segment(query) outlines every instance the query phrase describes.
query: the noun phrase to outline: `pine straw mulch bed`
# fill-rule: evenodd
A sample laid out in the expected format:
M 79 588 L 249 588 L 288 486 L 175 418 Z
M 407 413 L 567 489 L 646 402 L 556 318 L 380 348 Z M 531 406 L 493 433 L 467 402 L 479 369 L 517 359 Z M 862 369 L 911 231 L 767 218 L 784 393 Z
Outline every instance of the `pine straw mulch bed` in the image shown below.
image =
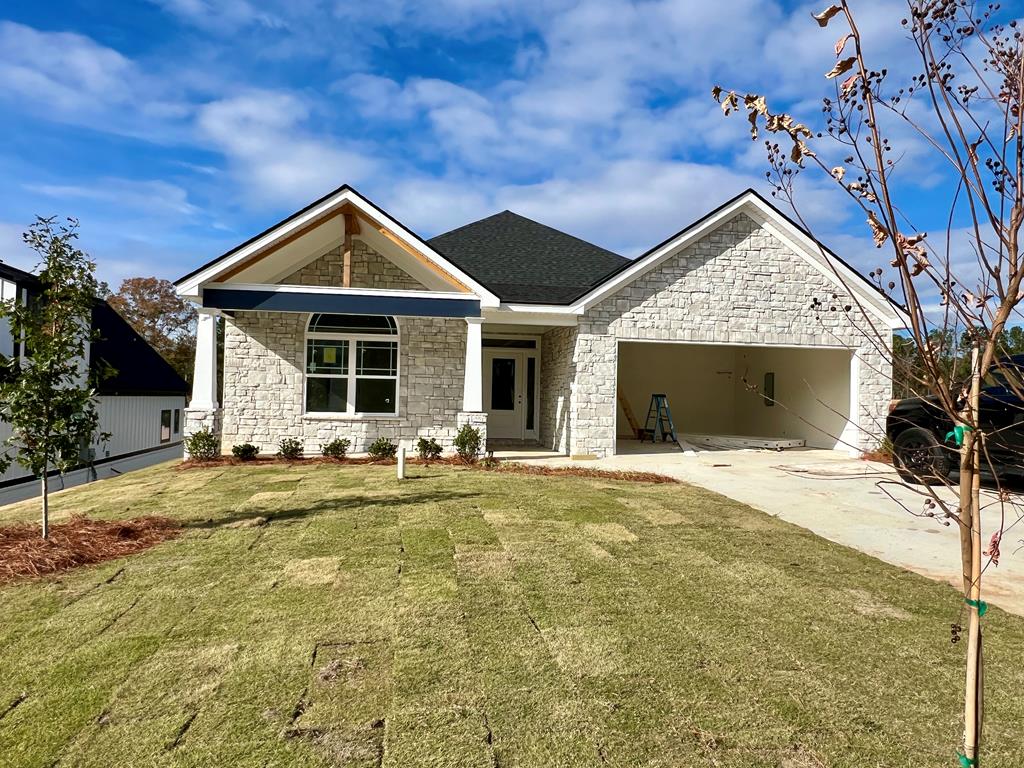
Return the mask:
M 676 484 L 678 480 L 669 476 L 651 472 L 608 470 L 576 466 L 555 466 L 501 461 L 497 459 L 485 459 L 475 462 L 468 462 L 456 456 L 452 456 L 426 461 L 417 457 L 407 457 L 407 464 L 424 466 L 437 465 L 452 466 L 485 471 L 543 476 L 575 477 L 661 484 Z M 392 466 L 396 464 L 396 459 L 373 459 L 369 457 L 348 457 L 341 459 L 322 457 L 306 457 L 289 460 L 274 456 L 261 456 L 254 459 L 241 460 L 231 456 L 224 456 L 211 460 L 186 460 L 177 466 L 177 470 L 184 470 L 237 465 L 261 465 L 274 464 L 291 465 L 302 464 L 371 465 Z
M 590 478 L 659 484 L 674 484 L 680 482 L 675 478 L 657 473 L 637 471 L 606 470 L 575 466 L 553 466 L 526 464 L 515 462 L 498 462 L 494 464 L 482 463 L 478 465 L 480 469 L 487 471 L 535 475 Z
M 861 460 L 884 463 L 892 465 L 893 463 L 893 457 L 891 452 L 887 450 L 879 448 L 874 450 L 864 452 L 860 455 Z
M 180 534 L 182 528 L 178 522 L 162 516 L 146 516 L 123 520 L 96 520 L 77 515 L 66 522 L 51 525 L 49 539 L 42 539 L 39 523 L 16 523 L 0 527 L 0 584 L 27 577 L 37 577 L 122 557 L 142 551 Z

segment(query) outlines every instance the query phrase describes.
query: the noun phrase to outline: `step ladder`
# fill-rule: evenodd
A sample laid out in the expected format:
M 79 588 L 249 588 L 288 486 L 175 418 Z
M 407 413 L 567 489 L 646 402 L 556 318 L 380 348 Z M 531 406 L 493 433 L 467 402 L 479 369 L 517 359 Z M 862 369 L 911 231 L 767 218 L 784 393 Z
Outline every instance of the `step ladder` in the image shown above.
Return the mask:
M 672 442 L 679 443 L 676 433 L 668 401 L 667 394 L 652 394 L 644 430 L 644 437 L 649 433 L 653 442 L 657 442 L 659 435 L 664 443 L 671 438 Z
M 617 394 L 618 404 L 622 409 L 635 439 L 643 441 L 644 433 L 640 426 L 628 401 L 620 390 Z

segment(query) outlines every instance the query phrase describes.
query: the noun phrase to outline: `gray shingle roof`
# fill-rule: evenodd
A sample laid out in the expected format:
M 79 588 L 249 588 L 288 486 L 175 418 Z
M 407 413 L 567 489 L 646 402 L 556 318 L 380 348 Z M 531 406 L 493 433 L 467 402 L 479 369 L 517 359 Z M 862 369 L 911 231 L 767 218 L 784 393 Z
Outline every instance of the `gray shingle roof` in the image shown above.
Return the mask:
M 556 304 L 569 304 L 610 273 L 622 267 L 628 260 L 612 252 L 509 211 L 504 211 L 435 237 L 428 241 L 431 246 L 506 302 Z

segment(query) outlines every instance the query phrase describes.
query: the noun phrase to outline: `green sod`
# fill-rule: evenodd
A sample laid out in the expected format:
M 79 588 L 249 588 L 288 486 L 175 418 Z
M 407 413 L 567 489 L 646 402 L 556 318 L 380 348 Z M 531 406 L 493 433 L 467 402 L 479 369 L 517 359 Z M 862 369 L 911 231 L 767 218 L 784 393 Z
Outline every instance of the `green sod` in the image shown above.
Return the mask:
M 785 766 L 954 766 L 961 711 L 964 646 L 948 639 L 960 607 L 955 590 L 892 567 L 700 488 L 591 479 L 516 476 L 445 467 L 411 467 L 413 478 L 399 484 L 391 467 L 317 465 L 232 467 L 182 471 L 166 465 L 57 495 L 52 503 L 56 518 L 78 512 L 105 519 L 162 514 L 184 522 L 183 536 L 131 557 L 55 576 L 0 587 L 0 764 L 7 766 L 501 766 Z M 1024 766 L 1024 621 L 994 608 L 985 616 L 986 683 L 985 766 Z M 35 519 L 37 501 L 0 509 L 0 522 Z

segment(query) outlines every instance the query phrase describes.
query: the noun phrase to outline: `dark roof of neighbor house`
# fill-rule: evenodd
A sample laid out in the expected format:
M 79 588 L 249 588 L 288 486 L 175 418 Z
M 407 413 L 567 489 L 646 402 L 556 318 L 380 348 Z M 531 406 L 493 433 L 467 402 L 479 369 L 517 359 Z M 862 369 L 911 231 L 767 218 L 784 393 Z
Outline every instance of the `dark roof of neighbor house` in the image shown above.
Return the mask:
M 188 385 L 172 366 L 105 301 L 97 301 L 93 308 L 92 324 L 98 338 L 92 342 L 90 359 L 94 369 L 102 362 L 114 370 L 113 375 L 99 380 L 97 388 L 100 395 L 188 395 Z
M 98 337 L 91 343 L 90 360 L 94 370 L 103 360 L 115 373 L 111 376 L 99 379 L 97 389 L 100 395 L 188 395 L 188 384 L 160 354 L 144 339 L 105 301 L 97 300 L 92 311 L 92 329 Z M 30 289 L 39 289 L 41 285 L 37 276 L 0 261 L 0 276 Z
M 0 261 L 0 277 L 4 278 L 25 287 L 36 287 L 39 283 L 38 278 L 34 275 L 30 273 Z
M 484 285 L 505 302 L 553 304 L 569 303 L 585 293 L 610 273 L 622 268 L 629 260 L 610 251 L 507 210 L 427 240 L 429 245 Z

